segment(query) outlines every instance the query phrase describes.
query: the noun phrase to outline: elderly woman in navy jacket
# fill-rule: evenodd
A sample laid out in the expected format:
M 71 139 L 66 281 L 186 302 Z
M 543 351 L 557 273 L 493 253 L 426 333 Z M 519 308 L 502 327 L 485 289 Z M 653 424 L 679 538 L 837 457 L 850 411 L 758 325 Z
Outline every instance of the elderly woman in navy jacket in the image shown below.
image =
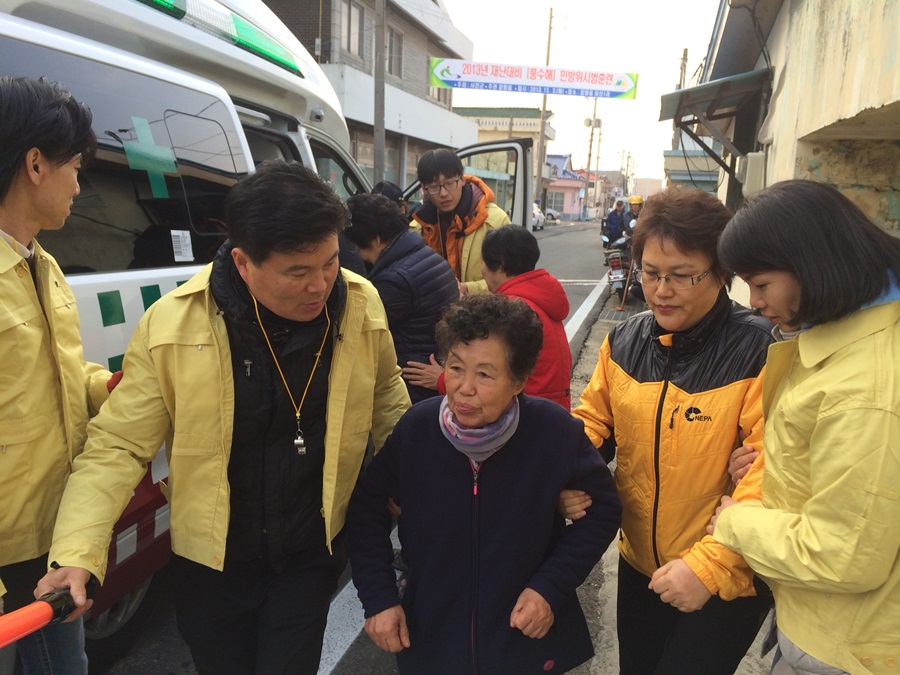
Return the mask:
M 466 297 L 449 309 L 437 327 L 438 346 L 446 368 L 447 395 L 415 405 L 401 418 L 385 445 L 363 474 L 351 500 L 347 523 L 353 579 L 365 610 L 367 633 L 380 648 L 396 653 L 400 673 L 563 673 L 592 657 L 592 643 L 576 591 L 613 539 L 620 523 L 621 506 L 608 469 L 586 436 L 582 424 L 555 403 L 521 393 L 542 345 L 542 327 L 535 313 L 522 300 L 487 294 Z M 391 520 L 383 505 L 392 496 L 401 508 L 401 540 L 409 562 L 408 583 L 400 594 L 392 567 Z M 568 526 L 555 508 L 560 489 L 577 486 L 591 494 L 594 504 L 585 517 Z
M 421 235 L 410 230 L 407 219 L 395 202 L 382 195 L 360 194 L 349 199 L 347 203 L 351 214 L 351 227 L 345 230 L 347 238 L 358 248 L 363 258 L 371 267 L 368 278 L 377 289 L 385 308 L 399 363 L 402 368 L 410 361 L 426 361 L 436 350 L 434 334 L 435 326 L 443 310 L 459 298 L 458 284 L 449 263 L 427 245 Z M 412 403 L 436 395 L 436 391 L 406 383 Z

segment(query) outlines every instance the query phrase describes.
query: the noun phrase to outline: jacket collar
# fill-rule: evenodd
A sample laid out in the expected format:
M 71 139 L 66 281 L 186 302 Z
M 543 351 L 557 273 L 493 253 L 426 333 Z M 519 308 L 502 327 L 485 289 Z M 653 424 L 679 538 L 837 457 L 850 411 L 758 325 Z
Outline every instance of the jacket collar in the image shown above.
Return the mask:
M 24 259 L 17 250 L 13 250 L 11 246 L 4 242 L 0 242 L 0 273 L 5 273 L 22 263 Z M 40 261 L 41 259 L 50 257 L 50 255 L 42 248 L 37 240 L 33 238 L 33 254 L 35 261 Z
M 549 276 L 549 274 L 544 268 L 538 268 L 510 278 L 497 288 L 495 292 L 499 294 L 507 292 L 512 288 L 523 283 L 527 283 L 539 278 Z
M 5 273 L 17 266 L 23 259 L 21 255 L 5 242 L 0 242 L 0 273 Z
M 463 225 L 463 234 L 467 235 L 478 229 L 485 220 L 487 212 L 487 204 L 494 201 L 494 192 L 479 177 L 468 175 L 463 176 L 464 183 L 462 196 L 455 212 L 454 216 L 458 216 Z M 423 227 L 436 227 L 438 223 L 438 216 L 437 209 L 432 203 L 428 202 L 414 215 L 414 219 Z
M 393 263 L 407 255 L 411 252 L 427 246 L 423 238 L 416 232 L 408 230 L 396 236 L 382 252 L 369 274 L 370 279 L 386 268 L 390 267 Z
M 900 300 L 862 309 L 841 319 L 814 326 L 798 336 L 797 341 L 800 358 L 804 367 L 812 368 L 842 349 L 857 341 L 884 329 L 900 321 Z
M 732 302 L 723 286 L 712 308 L 697 325 L 686 331 L 674 333 L 666 333 L 654 319 L 650 329 L 651 336 L 663 347 L 674 347 L 677 351 L 679 358 L 689 357 L 700 351 L 707 342 L 718 334 L 728 319 L 732 306 Z

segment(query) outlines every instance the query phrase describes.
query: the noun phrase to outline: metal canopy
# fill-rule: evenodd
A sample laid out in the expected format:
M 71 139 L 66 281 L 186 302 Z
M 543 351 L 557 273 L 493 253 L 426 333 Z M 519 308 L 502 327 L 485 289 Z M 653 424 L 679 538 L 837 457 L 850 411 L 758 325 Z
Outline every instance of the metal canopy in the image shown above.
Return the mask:
M 754 96 L 769 86 L 770 71 L 764 68 L 716 80 L 693 87 L 679 90 L 661 97 L 660 121 L 672 119 L 675 125 L 683 130 L 733 178 L 734 172 L 717 153 L 707 146 L 693 129 L 697 125 L 702 126 L 708 134 L 717 140 L 735 157 L 744 156 L 713 122 L 717 120 L 734 117 L 740 108 L 750 101 Z

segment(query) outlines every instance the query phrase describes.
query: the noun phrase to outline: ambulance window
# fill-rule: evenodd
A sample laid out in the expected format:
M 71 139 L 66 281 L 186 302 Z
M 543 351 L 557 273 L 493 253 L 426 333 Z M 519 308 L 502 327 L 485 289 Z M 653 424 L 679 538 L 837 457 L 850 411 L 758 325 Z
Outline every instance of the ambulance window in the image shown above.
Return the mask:
M 226 104 L 213 95 L 37 45 L 0 37 L 0 55 L 5 73 L 57 81 L 93 110 L 93 127 L 99 143 L 95 159 L 80 173 L 81 192 L 74 202 L 71 214 L 62 230 L 41 232 L 37 240 L 55 257 L 66 274 L 208 263 L 225 237 L 222 225 L 222 202 L 230 186 L 249 170 L 241 148 L 240 130 Z
M 317 173 L 334 187 L 336 193 L 345 201 L 350 197 L 366 191 L 358 176 L 338 153 L 317 140 L 310 138 L 310 144 L 315 160 Z
M 279 134 L 259 130 L 245 125 L 244 129 L 254 163 L 257 167 L 262 161 L 283 159 L 288 161 L 298 159 L 298 153 L 290 140 Z

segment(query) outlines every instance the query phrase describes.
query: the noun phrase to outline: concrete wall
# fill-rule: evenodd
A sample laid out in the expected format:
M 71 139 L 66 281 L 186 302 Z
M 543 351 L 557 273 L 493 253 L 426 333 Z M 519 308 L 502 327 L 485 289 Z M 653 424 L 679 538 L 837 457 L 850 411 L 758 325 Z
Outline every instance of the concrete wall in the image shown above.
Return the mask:
M 900 231 L 900 62 L 900 4 L 895 0 L 786 0 L 767 42 L 775 72 L 771 107 L 758 136 L 766 151 L 766 184 L 790 178 L 809 178 L 833 183 L 854 200 L 882 227 Z
M 798 142 L 796 177 L 817 180 L 833 184 L 855 203 L 877 224 L 900 237 L 900 141 L 834 140 L 814 142 Z

